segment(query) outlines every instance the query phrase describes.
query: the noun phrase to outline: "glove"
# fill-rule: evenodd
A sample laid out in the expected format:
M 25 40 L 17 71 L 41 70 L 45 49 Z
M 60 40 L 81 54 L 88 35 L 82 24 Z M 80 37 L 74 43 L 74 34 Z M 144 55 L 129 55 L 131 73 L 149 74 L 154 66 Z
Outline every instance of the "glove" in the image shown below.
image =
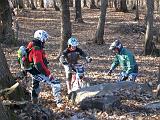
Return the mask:
M 54 77 L 51 73 L 49 76 L 50 81 L 53 81 L 54 79 Z
M 90 63 L 92 60 L 93 59 L 87 56 L 86 59 L 87 63 Z
M 128 75 L 126 73 L 122 73 L 124 74 L 121 74 L 121 81 L 126 81 L 124 80 L 128 79 Z
M 64 65 L 68 65 L 68 62 L 65 61 L 61 63 Z
M 112 72 L 112 70 L 109 70 L 107 73 L 107 75 L 111 76 Z

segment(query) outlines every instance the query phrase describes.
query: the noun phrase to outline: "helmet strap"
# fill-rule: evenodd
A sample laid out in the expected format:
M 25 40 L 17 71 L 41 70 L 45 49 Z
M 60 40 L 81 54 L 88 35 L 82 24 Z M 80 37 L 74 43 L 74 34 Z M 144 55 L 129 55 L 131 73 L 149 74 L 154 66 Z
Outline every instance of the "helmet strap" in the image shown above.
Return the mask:
M 68 45 L 68 48 L 71 48 L 71 45 Z

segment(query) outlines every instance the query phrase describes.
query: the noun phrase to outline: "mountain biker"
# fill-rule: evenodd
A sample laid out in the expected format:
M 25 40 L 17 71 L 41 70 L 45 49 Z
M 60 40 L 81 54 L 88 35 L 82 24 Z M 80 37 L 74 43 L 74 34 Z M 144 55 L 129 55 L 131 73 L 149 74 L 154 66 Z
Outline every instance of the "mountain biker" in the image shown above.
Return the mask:
M 123 81 L 127 80 L 127 79 L 131 81 L 135 81 L 136 78 L 138 73 L 138 66 L 136 62 L 135 58 L 132 52 L 129 50 L 123 47 L 122 42 L 121 44 L 120 40 L 117 40 L 113 42 L 110 46 L 109 50 L 111 50 L 115 53 L 115 57 L 110 69 L 108 72 L 108 75 L 112 75 L 111 74 L 115 68 L 119 65 L 120 65 L 122 69 L 122 73 L 121 71 L 120 76 L 119 81 Z
M 62 63 L 64 67 L 66 75 L 66 81 L 67 89 L 67 93 L 70 94 L 72 92 L 71 87 L 72 71 L 74 69 L 74 65 L 78 63 L 79 58 L 81 57 L 85 58 L 87 62 L 91 62 L 92 59 L 88 56 L 87 55 L 83 50 L 77 47 L 78 46 L 78 42 L 77 38 L 73 37 L 71 37 L 68 41 L 68 47 L 65 49 L 60 57 L 60 63 Z
M 48 64 L 45 53 L 43 49 L 46 41 L 48 40 L 48 36 L 49 36 L 47 32 L 43 30 L 37 30 L 34 34 L 34 40 L 28 43 L 26 50 L 28 54 L 29 55 L 27 55 L 30 66 L 29 68 L 25 69 L 21 67 L 24 71 L 25 72 L 30 72 L 28 73 L 32 74 L 32 89 L 31 98 L 33 103 L 36 104 L 38 101 L 38 96 L 40 92 L 40 89 L 39 84 L 41 81 L 50 85 L 51 85 L 52 89 L 52 92 L 56 101 L 57 105 L 58 106 L 62 105 L 62 101 L 60 95 L 60 84 L 58 80 L 55 80 L 55 79 L 48 68 L 47 64 Z M 21 53 L 24 53 L 26 52 L 23 52 L 24 48 L 25 47 L 20 47 L 20 49 L 23 48 Z

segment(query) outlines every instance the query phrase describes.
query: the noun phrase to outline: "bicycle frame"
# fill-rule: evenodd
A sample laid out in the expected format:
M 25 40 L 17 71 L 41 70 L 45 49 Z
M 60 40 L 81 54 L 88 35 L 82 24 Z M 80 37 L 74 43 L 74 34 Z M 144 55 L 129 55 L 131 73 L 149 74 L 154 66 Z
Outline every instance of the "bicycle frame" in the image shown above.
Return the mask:
M 85 77 L 85 70 L 83 64 L 75 64 L 74 67 L 72 75 L 71 85 L 72 89 L 72 91 L 75 91 L 82 88 L 86 87 L 88 85 L 85 85 L 85 81 L 86 82 L 84 79 Z

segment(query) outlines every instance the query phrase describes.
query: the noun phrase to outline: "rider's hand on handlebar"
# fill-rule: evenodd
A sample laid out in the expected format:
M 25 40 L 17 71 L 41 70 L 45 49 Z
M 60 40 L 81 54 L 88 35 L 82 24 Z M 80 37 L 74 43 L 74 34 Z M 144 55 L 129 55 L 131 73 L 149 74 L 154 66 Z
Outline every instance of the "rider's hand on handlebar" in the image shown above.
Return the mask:
M 49 78 L 51 81 L 54 80 L 54 76 L 51 74 L 50 73 Z
M 92 60 L 92 58 L 87 56 L 86 59 L 87 63 L 90 63 Z
M 68 65 L 68 62 L 65 61 L 61 63 L 64 65 Z
M 122 73 L 124 74 L 121 74 L 121 81 L 126 81 L 124 80 L 128 79 L 128 75 L 126 73 Z

